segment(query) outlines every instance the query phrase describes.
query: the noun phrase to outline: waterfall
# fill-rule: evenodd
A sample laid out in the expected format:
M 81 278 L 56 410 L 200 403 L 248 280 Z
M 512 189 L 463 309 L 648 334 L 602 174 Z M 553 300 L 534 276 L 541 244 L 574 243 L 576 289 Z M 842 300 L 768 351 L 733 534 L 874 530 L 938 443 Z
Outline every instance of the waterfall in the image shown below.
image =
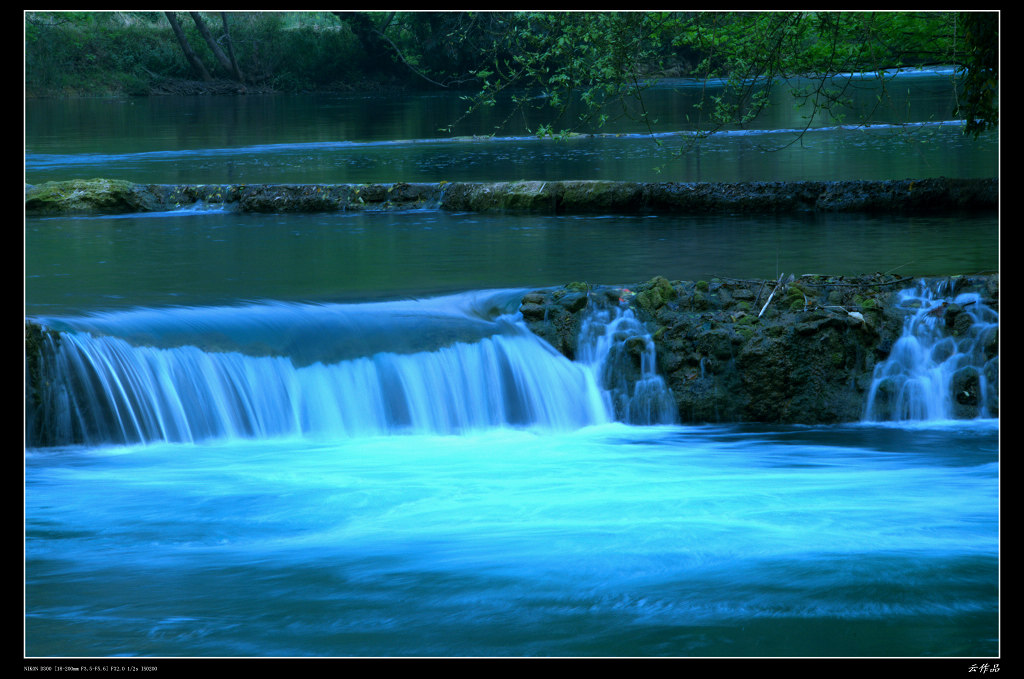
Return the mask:
M 354 305 L 299 305 L 267 304 L 215 309 L 143 309 L 77 318 L 50 319 L 43 324 L 61 331 L 56 337 L 48 336 L 30 414 L 28 445 L 170 442 L 299 436 L 349 437 L 405 433 L 453 434 L 495 427 L 524 427 L 565 430 L 617 420 L 641 424 L 673 421 L 670 395 L 654 368 L 654 344 L 630 311 L 597 308 L 583 324 L 580 361 L 571 362 L 529 331 L 520 316 L 477 294 L 418 301 Z
M 578 361 L 588 366 L 601 386 L 608 411 L 618 420 L 641 425 L 675 423 L 676 409 L 674 399 L 664 380 L 656 371 L 656 357 L 654 343 L 646 329 L 629 308 L 623 309 L 616 306 L 596 306 L 592 304 L 581 326 L 578 355 Z
M 901 337 L 895 342 L 887 359 L 875 366 L 864 415 L 865 421 L 906 421 L 968 419 L 994 417 L 998 415 L 998 314 L 976 291 L 952 295 L 947 281 L 927 285 L 922 281 L 918 286 L 901 291 L 896 305 L 907 312 Z
M 552 354 L 531 337 L 500 335 L 471 344 L 458 343 L 432 352 L 409 354 L 382 353 L 332 364 L 316 363 L 298 368 L 289 357 L 252 357 L 237 352 L 211 353 L 192 347 L 165 349 L 132 346 L 120 338 L 64 334 L 56 359 L 56 372 L 65 378 L 52 395 L 55 411 L 64 415 L 55 425 L 62 436 L 94 442 L 195 441 L 213 438 L 262 438 L 294 435 L 361 436 L 407 431 L 422 433 L 454 433 L 482 427 L 525 425 L 572 428 L 603 421 L 604 409 L 590 374 Z

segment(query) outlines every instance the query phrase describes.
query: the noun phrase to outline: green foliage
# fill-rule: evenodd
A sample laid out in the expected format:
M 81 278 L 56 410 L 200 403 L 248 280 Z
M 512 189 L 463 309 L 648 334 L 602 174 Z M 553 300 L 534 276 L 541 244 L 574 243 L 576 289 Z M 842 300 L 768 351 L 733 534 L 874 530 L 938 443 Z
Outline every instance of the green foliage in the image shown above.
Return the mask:
M 138 93 L 147 76 L 145 69 L 175 58 L 176 51 L 151 29 L 153 13 L 38 12 L 26 14 L 26 38 L 25 61 L 27 89 L 74 93 L 78 92 L 103 93 L 127 90 Z
M 662 72 L 695 79 L 702 85 L 689 117 L 693 130 L 691 145 L 721 128 L 751 123 L 768 105 L 775 87 L 790 91 L 807 127 L 824 116 L 831 122 L 867 123 L 875 111 L 856 110 L 846 122 L 852 79 L 835 76 L 852 72 L 873 72 L 881 86 L 877 106 L 900 100 L 888 87 L 894 71 L 935 63 L 957 66 L 957 115 L 966 121 L 965 132 L 977 135 L 998 123 L 998 13 L 992 12 L 516 12 L 228 12 L 232 46 L 247 83 L 287 91 L 327 88 L 364 81 L 447 88 L 467 87 L 465 117 L 500 104 L 510 113 L 495 123 L 498 130 L 517 122 L 532 134 L 564 139 L 580 131 L 592 131 L 623 117 L 640 121 L 652 135 L 657 124 L 644 108 L 644 92 Z M 195 78 L 162 12 L 109 12 L 67 11 L 25 13 L 26 89 L 30 92 L 142 92 L 159 78 Z M 186 38 L 214 76 L 225 77 L 187 14 L 177 13 Z M 220 13 L 202 13 L 218 39 L 223 38 Z
M 36 95 L 77 93 L 147 95 L 153 84 L 167 78 L 195 79 L 163 12 L 28 12 L 25 16 L 26 91 Z M 328 12 L 304 12 L 297 18 L 285 13 L 265 12 L 228 12 L 231 43 L 239 65 L 247 83 L 283 91 L 298 91 L 332 86 L 358 77 L 351 66 L 360 56 L 358 43 L 350 31 Z M 228 78 L 232 75 L 219 70 L 190 16 L 178 12 L 179 23 L 190 45 L 216 77 Z M 223 45 L 223 23 L 219 13 L 202 13 L 210 29 Z
M 510 14 L 506 12 L 397 12 L 388 25 L 386 34 L 400 54 L 405 63 L 426 81 L 431 81 L 442 87 L 459 87 L 487 77 L 485 65 L 495 58 L 508 58 L 508 51 L 502 37 L 508 29 Z
M 963 103 L 953 112 L 966 120 L 965 133 L 976 137 L 987 129 L 994 128 L 998 122 L 998 82 L 999 46 L 998 37 L 999 15 L 991 12 L 961 13 L 958 17 L 960 26 L 963 30 L 962 55 L 958 71 L 962 77 Z
M 843 111 L 852 105 L 847 92 L 853 80 L 835 76 L 853 72 L 873 72 L 882 85 L 878 103 L 889 97 L 886 87 L 895 70 L 923 64 L 948 63 L 952 46 L 948 36 L 953 16 L 947 13 L 897 12 L 769 12 L 761 13 L 700 13 L 675 22 L 673 44 L 687 45 L 704 56 L 693 74 L 707 83 L 717 79 L 725 82 L 719 91 L 708 90 L 696 107 L 697 138 L 728 125 L 741 125 L 754 119 L 767 106 L 772 89 L 783 84 L 792 94 L 795 106 L 804 111 L 805 129 L 823 114 L 834 122 L 845 123 Z M 870 121 L 873 111 L 862 111 L 858 122 Z
M 494 106 L 502 95 L 508 97 L 513 105 L 512 112 L 503 123 L 530 110 L 552 110 L 552 119 L 529 130 L 539 136 L 558 136 L 563 138 L 585 125 L 602 126 L 619 115 L 636 115 L 650 124 L 643 109 L 635 113 L 627 107 L 611 108 L 626 98 L 636 96 L 646 88 L 642 73 L 666 53 L 659 36 L 660 26 L 667 15 L 656 13 L 596 13 L 578 12 L 556 13 L 522 12 L 508 15 L 487 60 L 474 73 L 481 85 L 479 93 L 467 99 L 470 103 L 467 115 L 480 108 Z
M 352 65 L 359 55 L 359 46 L 352 33 L 342 27 L 334 26 L 326 29 L 298 28 L 293 29 L 265 28 L 266 37 L 259 41 L 263 48 L 249 60 L 247 72 L 245 62 L 240 65 L 244 72 L 261 73 L 274 84 L 275 88 L 284 91 L 312 90 L 331 85 L 339 81 L 354 79 L 355 75 Z
M 643 93 L 655 72 L 680 61 L 693 60 L 683 74 L 704 83 L 691 117 L 695 130 L 691 144 L 724 127 L 749 123 L 767 107 L 773 89 L 782 85 L 793 94 L 794 105 L 802 110 L 806 128 L 823 115 L 833 122 L 844 122 L 852 79 L 838 76 L 853 72 L 872 72 L 881 84 L 878 105 L 891 98 L 887 88 L 895 70 L 930 64 L 956 64 L 967 58 L 964 115 L 969 118 L 968 131 L 980 130 L 995 123 L 998 46 L 995 13 L 976 13 L 961 21 L 961 48 L 956 43 L 957 14 L 946 12 L 710 12 L 532 13 L 511 14 L 501 38 L 508 56 L 493 59 L 476 73 L 481 87 L 469 100 L 469 112 L 495 105 L 500 95 L 509 91 L 517 112 L 545 107 L 549 115 L 532 130 L 539 135 L 564 136 L 583 125 L 601 125 L 616 116 L 632 115 L 653 128 L 643 104 Z M 870 122 L 874 110 L 858 111 L 858 123 Z M 972 115 L 984 121 L 974 125 Z

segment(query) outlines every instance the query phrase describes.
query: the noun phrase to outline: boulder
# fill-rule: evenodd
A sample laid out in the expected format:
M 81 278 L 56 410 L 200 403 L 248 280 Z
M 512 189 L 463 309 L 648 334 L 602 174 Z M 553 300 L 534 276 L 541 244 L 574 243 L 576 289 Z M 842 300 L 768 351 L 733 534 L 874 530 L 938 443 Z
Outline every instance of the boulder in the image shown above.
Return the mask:
M 160 209 L 160 200 L 146 187 L 122 180 L 102 179 L 90 179 L 52 182 L 26 187 L 25 202 L 26 215 L 81 214 L 115 214 L 150 211 Z

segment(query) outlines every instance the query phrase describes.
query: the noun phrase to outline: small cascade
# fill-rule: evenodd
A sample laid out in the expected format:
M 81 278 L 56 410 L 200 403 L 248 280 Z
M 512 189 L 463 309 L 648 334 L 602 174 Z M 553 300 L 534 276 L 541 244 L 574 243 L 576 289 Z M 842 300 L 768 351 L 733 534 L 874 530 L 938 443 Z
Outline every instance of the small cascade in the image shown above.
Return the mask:
M 364 436 L 404 432 L 448 434 L 499 426 L 534 426 L 565 430 L 604 421 L 604 408 L 595 383 L 586 371 L 546 350 L 542 344 L 525 335 L 497 335 L 472 344 L 456 344 L 436 351 L 407 354 L 384 353 L 330 364 L 316 363 L 298 368 L 288 357 L 250 357 L 237 352 L 211 354 L 190 346 L 171 349 L 133 346 L 118 338 L 63 333 L 52 372 L 63 377 L 50 390 L 49 427 L 57 441 L 128 443 L 157 441 L 188 442 L 219 438 L 265 438 L 297 435 Z
M 29 445 L 119 444 L 161 441 L 188 442 L 217 439 L 305 436 L 347 437 L 405 433 L 452 434 L 497 427 L 530 427 L 563 431 L 609 421 L 606 399 L 589 367 L 569 361 L 532 333 L 514 315 L 500 313 L 493 304 L 470 296 L 449 299 L 369 305 L 260 305 L 239 309 L 144 310 L 53 322 L 62 332 L 45 334 L 37 392 L 32 394 L 27 437 Z M 498 316 L 479 318 L 483 308 Z
M 900 292 L 897 305 L 908 312 L 901 337 L 895 343 L 888 358 L 875 367 L 864 416 L 865 421 L 920 421 L 998 417 L 998 313 L 976 292 L 952 293 L 948 280 L 928 287 L 924 282 Z
M 676 407 L 673 397 L 664 380 L 656 371 L 656 357 L 654 343 L 643 324 L 637 319 L 631 309 L 610 305 L 598 305 L 592 297 L 590 309 L 581 326 L 577 360 L 590 368 L 603 391 L 609 411 L 615 420 L 637 425 L 670 424 L 676 421 Z
M 616 420 L 641 425 L 675 422 L 674 398 L 655 369 L 654 341 L 629 309 L 591 304 L 582 325 L 577 362 L 570 361 L 533 333 L 508 301 L 522 295 L 517 291 L 487 291 L 432 299 L 352 305 L 256 304 L 241 307 L 144 309 L 93 314 L 85 317 L 40 319 L 51 332 L 43 333 L 34 390 L 28 399 L 28 445 L 124 444 L 302 436 L 349 437 L 402 433 L 453 434 L 499 427 L 525 427 L 565 431 Z

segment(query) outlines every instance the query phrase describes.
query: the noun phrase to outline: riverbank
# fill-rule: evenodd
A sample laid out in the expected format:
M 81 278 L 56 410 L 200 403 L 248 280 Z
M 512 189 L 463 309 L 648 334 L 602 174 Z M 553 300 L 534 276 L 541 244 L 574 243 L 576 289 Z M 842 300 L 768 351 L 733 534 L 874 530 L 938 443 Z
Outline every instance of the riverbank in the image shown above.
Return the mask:
M 997 210 L 999 203 L 999 180 L 939 178 L 868 181 L 813 181 L 718 183 L 579 181 L 458 182 L 369 184 L 226 184 L 182 185 L 140 184 L 114 179 L 73 180 L 26 186 L 25 207 L 26 215 L 91 214 L 119 214 L 170 210 L 201 205 L 247 212 L 325 212 L 336 211 L 437 209 L 456 211 L 522 211 L 559 214 L 614 213 L 708 213 L 867 212 L 880 211 L 910 213 L 961 210 Z

